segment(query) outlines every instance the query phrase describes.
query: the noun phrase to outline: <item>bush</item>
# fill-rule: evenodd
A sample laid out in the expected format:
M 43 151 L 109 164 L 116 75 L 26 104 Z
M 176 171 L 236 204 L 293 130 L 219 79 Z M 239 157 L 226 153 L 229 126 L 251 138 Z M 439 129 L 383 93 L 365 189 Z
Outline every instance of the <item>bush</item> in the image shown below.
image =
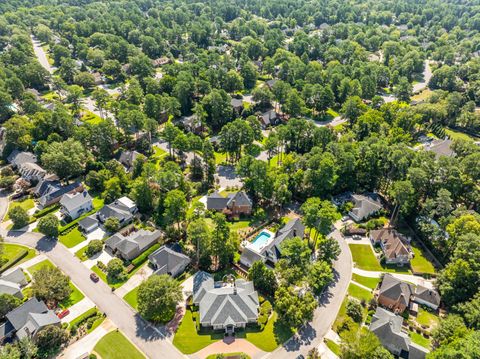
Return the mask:
M 48 237 L 55 238 L 58 236 L 58 231 L 59 221 L 57 217 L 53 214 L 48 214 L 40 219 L 37 227 L 40 233 L 44 234 Z
M 353 300 L 349 300 L 347 304 L 346 311 L 347 315 L 355 321 L 355 322 L 359 323 L 361 322 L 363 318 L 362 307 L 357 301 Z
M 100 240 L 92 240 L 87 246 L 86 250 L 85 251 L 85 255 L 88 257 L 90 257 L 102 251 L 103 249 L 103 242 Z
M 8 211 L 8 215 L 9 217 L 12 221 L 13 222 L 14 228 L 21 228 L 25 226 L 29 223 L 29 216 L 26 210 L 19 206 L 15 206 Z
M 89 359 L 97 359 L 97 356 L 94 354 L 90 354 L 89 357 Z
M 113 233 L 117 232 L 120 228 L 120 223 L 117 217 L 108 217 L 105 221 L 104 226 L 107 231 L 111 233 Z
M 37 210 L 33 215 L 33 217 L 37 218 L 37 219 L 42 217 L 59 209 L 60 207 L 60 205 L 59 204 L 55 204 L 41 210 Z
M 125 268 L 122 260 L 118 258 L 112 258 L 108 263 L 106 267 L 106 270 L 109 276 L 112 278 L 120 279 L 124 274 L 125 272 Z
M 0 267 L 0 273 L 2 273 L 13 266 L 21 260 L 28 254 L 28 250 L 21 250 L 23 251 L 19 252 L 17 256 L 11 259 Z
M 101 261 L 97 261 L 97 266 L 101 271 L 106 272 L 107 268 L 105 264 Z

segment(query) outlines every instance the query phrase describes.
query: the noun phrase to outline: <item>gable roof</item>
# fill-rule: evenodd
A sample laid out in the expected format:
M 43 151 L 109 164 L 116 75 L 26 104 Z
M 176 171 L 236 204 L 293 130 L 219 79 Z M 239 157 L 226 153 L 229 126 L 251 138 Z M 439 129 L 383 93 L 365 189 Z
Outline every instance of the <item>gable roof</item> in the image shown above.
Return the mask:
M 373 193 L 366 193 L 362 195 L 360 194 L 355 194 L 350 197 L 354 205 L 351 211 L 355 216 L 361 219 L 365 218 L 369 216 L 383 208 L 380 198 L 377 194 Z
M 241 99 L 232 98 L 231 100 L 231 104 L 233 108 L 239 108 L 243 107 L 243 100 Z
M 154 263 L 157 268 L 154 274 L 172 274 L 176 273 L 179 269 L 183 268 L 189 264 L 191 260 L 189 257 L 184 254 L 178 252 L 164 245 L 154 252 L 148 257 L 150 262 Z
M 403 304 L 408 307 L 410 300 L 410 298 L 413 293 L 413 286 L 394 277 L 390 274 L 386 273 L 384 276 L 379 292 L 379 296 L 383 296 L 396 302 Z
M 135 161 L 138 157 L 142 155 L 142 154 L 136 151 L 131 151 L 125 150 L 127 151 L 123 151 L 120 155 L 119 160 L 120 163 L 127 167 L 132 167 Z
M 92 198 L 86 190 L 85 191 L 72 194 L 68 193 L 63 195 L 60 201 L 60 204 L 69 212 L 70 212 L 80 207 L 85 205 L 90 202 L 92 202 Z
M 11 272 L 10 273 L 1 275 L 0 278 L 2 280 L 12 282 L 21 285 L 27 282 L 24 272 L 21 268 L 17 268 Z
M 258 295 L 255 290 L 252 282 L 248 282 L 242 279 L 236 279 L 234 285 L 221 285 L 214 283 L 213 278 L 208 274 L 204 272 L 200 272 L 195 275 L 194 282 L 194 292 L 193 297 L 194 303 L 199 304 L 200 323 L 207 325 L 233 325 L 245 323 L 258 319 L 258 308 L 259 306 Z M 200 275 L 197 281 L 197 275 Z
M 400 256 L 410 256 L 410 251 L 407 246 L 407 241 L 406 237 L 394 229 L 390 227 L 391 228 L 384 228 L 377 230 L 372 230 L 370 233 L 371 238 L 375 241 L 379 241 L 382 242 L 385 256 L 388 259 L 392 259 L 396 258 Z
M 106 240 L 105 244 L 109 246 L 110 248 L 118 250 L 121 253 L 128 256 L 130 254 L 135 250 L 141 251 L 147 248 L 153 243 L 160 237 L 162 232 L 159 230 L 150 231 L 143 229 L 141 229 L 125 235 L 121 233 L 117 233 Z
M 98 216 L 105 218 L 113 217 L 117 218 L 120 222 L 125 221 L 130 221 L 133 217 L 132 211 L 136 208 L 135 202 L 127 197 L 123 197 L 118 199 L 112 203 L 104 206 L 98 212 Z
M 435 290 L 424 287 L 420 285 L 416 285 L 418 286 L 415 289 L 414 300 L 418 298 L 419 299 L 428 303 L 430 303 L 436 306 L 440 305 L 441 298 L 439 293 Z
M 265 247 L 265 251 L 264 252 L 267 257 L 274 261 L 278 260 L 281 255 L 281 244 L 284 240 L 289 238 L 298 237 L 303 238 L 304 234 L 305 227 L 302 222 L 300 218 L 293 218 L 277 231 L 273 240 L 269 245 Z
M 226 208 L 229 201 L 229 198 L 223 197 L 218 191 L 214 191 L 211 195 L 207 196 L 207 201 L 206 206 L 208 210 L 222 210 Z
M 80 182 L 74 182 L 67 185 L 62 185 L 60 181 L 56 180 L 41 180 L 37 185 L 34 190 L 34 194 L 39 197 L 40 197 L 39 202 L 43 205 L 50 202 L 50 201 L 76 189 L 82 186 Z
M 444 156 L 451 157 L 455 155 L 454 151 L 451 148 L 452 142 L 450 139 L 446 139 L 442 140 L 438 139 L 433 141 L 429 144 L 424 147 L 428 151 L 434 152 L 437 159 L 438 157 Z
M 33 153 L 29 152 L 14 150 L 7 158 L 8 162 L 16 166 L 20 166 L 21 164 L 28 163 L 36 163 L 37 161 L 37 157 Z
M 400 316 L 386 310 L 382 308 L 378 307 L 372 319 L 369 329 L 372 332 L 378 337 L 383 346 L 387 346 L 392 345 L 405 351 L 408 352 L 410 343 L 410 339 L 406 333 L 402 332 L 402 328 L 403 318 Z
M 0 294 L 8 294 L 16 296 L 21 292 L 20 284 L 9 281 L 0 278 Z
M 234 205 L 239 206 L 252 206 L 252 202 L 248 196 L 244 191 L 240 191 L 229 195 L 228 198 L 227 206 L 229 207 Z

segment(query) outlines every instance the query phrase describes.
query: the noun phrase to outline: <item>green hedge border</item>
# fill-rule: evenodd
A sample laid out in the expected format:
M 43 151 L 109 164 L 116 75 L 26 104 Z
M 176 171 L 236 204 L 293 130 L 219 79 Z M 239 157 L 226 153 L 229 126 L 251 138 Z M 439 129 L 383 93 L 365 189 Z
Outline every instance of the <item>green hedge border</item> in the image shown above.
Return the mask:
M 0 273 L 2 273 L 8 269 L 10 268 L 21 260 L 26 256 L 27 256 L 29 251 L 27 250 L 22 250 L 18 255 L 10 260 L 0 268 Z

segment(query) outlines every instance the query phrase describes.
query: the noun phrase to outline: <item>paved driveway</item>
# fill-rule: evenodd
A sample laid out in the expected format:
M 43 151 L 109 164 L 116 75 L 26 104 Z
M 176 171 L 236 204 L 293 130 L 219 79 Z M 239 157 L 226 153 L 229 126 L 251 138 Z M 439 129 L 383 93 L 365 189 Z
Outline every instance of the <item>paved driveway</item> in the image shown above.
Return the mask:
M 263 357 L 266 353 L 258 348 L 254 345 L 248 341 L 244 339 L 237 339 L 232 342 L 218 341 L 210 345 L 189 357 L 194 358 L 203 359 L 211 355 L 222 353 L 228 354 L 229 353 L 243 352 L 253 359 L 258 359 Z
M 218 180 L 218 184 L 222 187 L 226 188 L 227 187 L 242 187 L 242 182 L 241 177 L 237 175 L 233 166 L 217 165 L 217 170 L 215 175 L 215 179 Z

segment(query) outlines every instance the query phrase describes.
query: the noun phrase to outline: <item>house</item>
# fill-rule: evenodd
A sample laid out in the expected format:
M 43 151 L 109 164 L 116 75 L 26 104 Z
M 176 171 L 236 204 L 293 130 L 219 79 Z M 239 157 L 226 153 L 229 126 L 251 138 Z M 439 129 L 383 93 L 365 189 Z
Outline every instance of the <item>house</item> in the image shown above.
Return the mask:
M 276 111 L 272 109 L 261 114 L 258 118 L 262 125 L 262 126 L 266 127 L 277 123 L 278 115 Z
M 278 80 L 276 79 L 269 79 L 271 80 L 267 80 L 265 83 L 267 87 L 271 90 L 273 89 L 273 87 Z
M 83 192 L 84 188 L 80 182 L 74 182 L 66 185 L 62 185 L 60 181 L 56 180 L 50 180 L 44 179 L 39 181 L 37 185 L 33 191 L 34 196 L 38 198 L 38 204 L 43 208 L 47 207 L 55 203 L 59 202 L 63 195 L 68 193 L 73 194 L 71 193 Z
M 154 252 L 148 257 L 150 265 L 154 270 L 154 274 L 160 275 L 163 274 L 167 274 L 175 278 L 182 273 L 192 260 L 180 251 L 180 248 L 171 248 L 164 245 Z
M 410 284 L 402 281 L 398 279 L 387 273 L 384 275 L 382 283 L 379 291 L 377 300 L 380 305 L 393 311 L 397 313 L 403 313 L 405 309 L 409 307 L 411 297 L 414 292 L 414 287 Z
M 412 300 L 417 303 L 428 307 L 436 311 L 440 305 L 441 299 L 440 294 L 435 290 L 431 289 L 418 285 L 415 289 L 415 291 L 413 295 Z
M 105 244 L 106 248 L 110 249 L 112 253 L 117 255 L 125 260 L 132 260 L 149 248 L 155 244 L 162 235 L 161 230 L 148 231 L 150 230 L 140 229 L 125 233 L 117 233 L 106 240 Z
M 303 238 L 304 236 L 305 227 L 299 218 L 293 218 L 285 226 L 280 229 L 274 234 L 272 232 L 264 230 L 251 242 L 247 245 L 245 247 L 240 258 L 240 263 L 247 267 L 251 267 L 255 261 L 260 260 L 273 266 L 281 257 L 281 245 L 284 240 L 289 238 L 298 237 Z
M 224 330 L 228 334 L 232 334 L 238 328 L 245 328 L 248 323 L 257 323 L 259 312 L 259 304 L 258 295 L 253 286 L 253 282 L 248 282 L 242 279 L 235 279 L 227 276 L 223 282 L 215 282 L 212 276 L 205 272 L 200 271 L 195 274 L 193 286 L 193 303 L 199 307 L 199 322 L 202 327 L 208 327 L 217 330 Z
M 29 152 L 14 150 L 7 158 L 7 160 L 14 168 L 18 168 L 22 165 L 28 163 L 37 163 L 37 157 L 33 153 Z
M 34 297 L 25 302 L 5 315 L 6 319 L 4 323 L 0 324 L 0 343 L 9 338 L 15 338 L 20 340 L 26 337 L 34 338 L 40 330 L 48 326 L 53 325 L 60 326 L 61 324 L 60 320 L 51 309 L 50 311 L 42 300 L 40 301 Z
M 93 208 L 92 198 L 86 190 L 76 193 L 68 193 L 62 196 L 60 203 L 61 207 L 60 212 L 66 216 L 70 217 L 73 221 L 79 217 L 83 214 L 88 212 L 92 210 Z
M 406 237 L 392 228 L 382 228 L 382 229 L 370 231 L 370 239 L 373 244 L 379 244 L 381 247 L 387 264 L 406 265 L 410 264 L 410 260 L 413 256 L 410 246 L 410 240 Z
M 377 336 L 383 346 L 393 354 L 401 358 L 418 359 L 424 359 L 429 350 L 413 343 L 411 341 L 407 333 L 403 332 L 402 329 L 403 318 L 382 308 L 378 307 L 370 323 L 369 330 Z
M 23 299 L 23 296 L 21 288 L 28 284 L 27 280 L 21 268 L 18 268 L 8 274 L 3 274 L 5 275 L 0 276 L 0 294 L 9 294 L 14 296 L 20 299 Z
M 171 59 L 170 59 L 167 57 L 162 57 L 152 60 L 152 64 L 154 67 L 158 67 L 171 63 Z
M 368 193 L 361 195 L 357 194 L 351 195 L 349 201 L 353 202 L 353 207 L 348 214 L 355 222 L 360 222 L 378 213 L 383 207 L 380 198 L 377 194 L 373 193 Z
M 202 122 L 198 118 L 194 113 L 193 115 L 189 116 L 184 116 L 179 119 L 178 122 L 179 123 L 188 131 L 196 134 L 200 134 L 202 132 L 203 126 Z
M 127 170 L 127 172 L 131 170 L 134 164 L 136 159 L 140 156 L 144 156 L 142 154 L 136 151 L 130 151 L 126 150 L 128 151 L 124 151 L 120 154 L 119 161 Z
M 427 151 L 433 152 L 434 153 L 436 158 L 438 159 L 442 156 L 451 157 L 455 155 L 455 154 L 452 148 L 451 149 L 452 142 L 450 139 L 446 139 L 442 140 L 438 139 L 432 141 L 428 144 L 424 145 L 424 149 Z
M 235 216 L 243 215 L 247 215 L 251 214 L 252 210 L 252 202 L 246 193 L 243 191 L 232 193 L 225 197 L 216 191 L 207 197 L 207 210 L 221 211 L 226 212 Z
M 242 99 L 232 98 L 231 101 L 231 105 L 235 114 L 238 115 L 240 115 L 244 107 Z
M 44 178 L 47 173 L 44 169 L 37 164 L 32 162 L 26 162 L 28 163 L 23 163 L 18 166 L 18 171 L 23 179 L 24 179 L 30 182 L 34 181 L 38 183 L 40 181 Z

